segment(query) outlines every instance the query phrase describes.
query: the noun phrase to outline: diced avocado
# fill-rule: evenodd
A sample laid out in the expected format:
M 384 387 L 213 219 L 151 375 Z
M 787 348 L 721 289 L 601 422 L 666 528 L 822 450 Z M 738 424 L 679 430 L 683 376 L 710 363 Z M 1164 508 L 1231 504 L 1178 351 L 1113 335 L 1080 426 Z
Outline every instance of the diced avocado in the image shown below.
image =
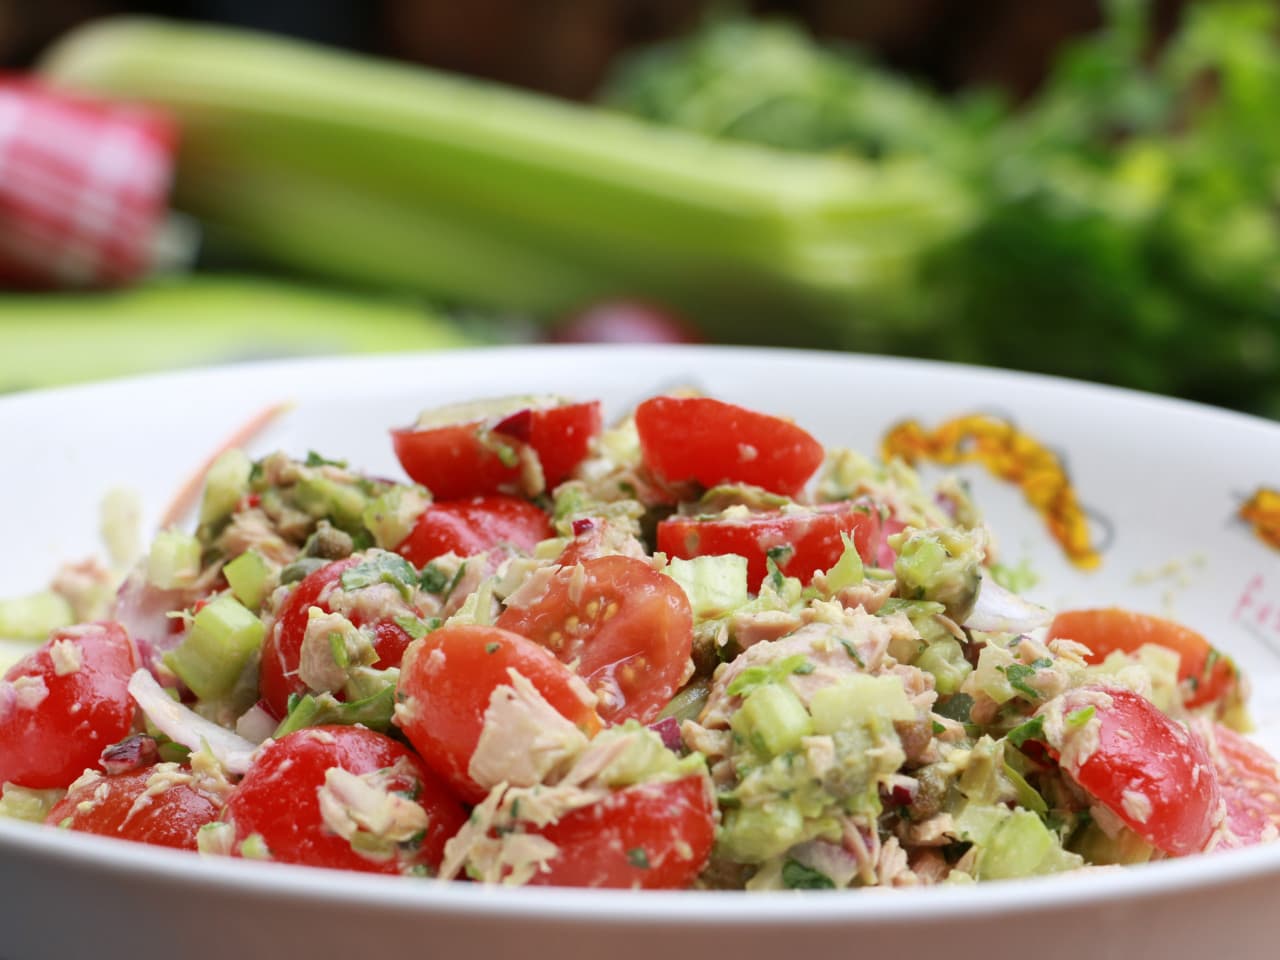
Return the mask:
M 981 532 L 948 529 L 914 530 L 895 535 L 889 542 L 899 554 L 894 566 L 899 596 L 909 599 L 932 600 L 943 604 L 949 617 L 962 623 L 973 609 L 981 583 L 981 565 L 985 555 L 985 542 Z
M 975 878 L 985 880 L 1006 879 L 1054 873 L 1079 868 L 1084 862 L 1080 856 L 1062 849 L 1056 837 L 1036 814 L 1028 810 L 970 802 L 956 819 L 956 831 L 961 838 L 975 844 L 978 849 L 975 865 Z
M 159 532 L 153 540 L 147 560 L 147 579 L 150 584 L 160 589 L 178 589 L 191 586 L 200 574 L 202 549 L 199 540 L 194 536 L 175 529 L 167 529 Z
M 914 665 L 934 676 L 936 690 L 942 695 L 955 694 L 972 671 L 972 667 L 966 658 L 961 644 L 954 637 L 948 636 L 932 642 L 914 661 Z
M 796 844 L 808 839 L 804 817 L 798 808 L 791 804 L 780 801 L 757 806 L 745 806 L 726 810 L 717 841 L 718 854 L 733 861 L 747 863 L 760 863 L 782 854 Z
M 255 550 L 249 549 L 223 567 L 223 573 L 229 584 L 233 594 L 247 609 L 254 611 L 259 610 L 270 588 L 272 579 L 272 567 L 262 555 Z
M 46 590 L 18 597 L 0 599 L 0 637 L 18 640 L 42 640 L 53 630 L 73 624 L 75 617 L 69 602 L 62 595 Z
M 730 721 L 734 732 L 767 756 L 779 756 L 799 746 L 802 738 L 813 733 L 813 723 L 800 698 L 784 683 L 769 683 L 757 687 L 748 695 Z
M 206 474 L 204 491 L 200 508 L 199 521 L 202 526 L 216 523 L 232 513 L 240 500 L 248 491 L 252 462 L 242 450 L 234 448 L 224 452 L 215 460 Z
M 1102 865 L 1130 865 L 1148 862 L 1155 854 L 1155 849 L 1133 831 L 1122 826 L 1114 837 L 1110 837 L 1094 822 L 1089 822 L 1073 838 L 1072 845 L 1076 853 L 1080 854 L 1087 863 Z
M 164 661 L 200 699 L 217 699 L 230 693 L 253 654 L 260 649 L 265 632 L 262 621 L 229 594 L 221 594 L 198 611 L 183 643 L 164 657 Z
M 611 727 L 598 734 L 594 742 L 598 746 L 618 738 L 625 742 L 625 749 L 619 751 L 597 775 L 599 782 L 615 788 L 666 778 L 677 779 L 705 770 L 705 758 L 695 753 L 681 757 L 665 747 L 660 737 L 635 721 L 628 721 L 623 724 Z
M 704 619 L 720 617 L 746 604 L 749 600 L 746 558 L 738 555 L 698 556 L 691 559 L 672 558 L 664 572 L 682 586 L 688 596 L 695 618 Z
M 812 716 L 814 731 L 820 734 L 832 734 L 844 728 L 861 727 L 875 730 L 887 722 L 915 720 L 916 711 L 909 701 L 899 678 L 893 675 L 871 676 L 864 674 L 849 674 L 838 682 L 815 693 L 810 702 L 809 711 Z
M 370 501 L 363 511 L 362 522 L 374 537 L 375 545 L 386 550 L 394 550 L 406 539 L 432 500 L 424 487 L 399 485 L 392 487 Z

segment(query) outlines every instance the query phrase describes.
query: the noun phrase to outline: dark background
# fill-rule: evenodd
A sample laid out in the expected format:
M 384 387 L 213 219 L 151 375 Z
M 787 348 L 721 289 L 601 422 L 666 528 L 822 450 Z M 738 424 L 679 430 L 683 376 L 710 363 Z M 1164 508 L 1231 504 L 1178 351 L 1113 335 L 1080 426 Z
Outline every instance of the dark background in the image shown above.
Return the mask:
M 0 0 L 0 66 L 27 66 L 54 37 L 81 21 L 107 13 L 136 12 L 236 23 L 494 79 L 573 98 L 590 97 L 616 55 L 627 48 L 688 32 L 711 10 L 727 8 L 782 15 L 804 22 L 818 36 L 855 43 L 875 53 L 883 62 L 945 90 L 974 85 L 996 85 L 1022 97 L 1035 90 L 1062 41 L 1094 30 L 1102 20 L 1096 0 L 767 0 L 729 5 L 705 0 L 343 0 L 157 0 L 131 3 L 108 0 Z M 1161 0 L 1156 20 L 1167 30 L 1176 19 L 1181 0 Z

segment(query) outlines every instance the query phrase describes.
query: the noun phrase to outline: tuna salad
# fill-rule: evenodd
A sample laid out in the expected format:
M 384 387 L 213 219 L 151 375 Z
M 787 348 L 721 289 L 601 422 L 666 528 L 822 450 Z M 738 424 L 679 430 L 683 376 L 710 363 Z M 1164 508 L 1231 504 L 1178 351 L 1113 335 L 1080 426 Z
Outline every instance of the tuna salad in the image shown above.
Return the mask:
M 1233 663 L 1199 632 L 1145 612 L 1111 607 L 1049 610 L 1022 597 L 968 488 L 953 476 L 929 486 L 907 463 L 825 446 L 791 420 L 691 393 L 654 396 L 606 428 L 598 402 L 519 396 L 431 410 L 389 436 L 404 477 L 377 478 L 329 456 L 223 451 L 208 472 L 193 524 L 163 529 L 114 594 L 82 568 L 68 597 L 85 622 L 57 629 L 0 680 L 0 816 L 220 856 L 478 883 L 665 889 L 834 889 L 968 883 L 1152 861 L 1274 841 L 1280 825 L 1280 769 L 1247 737 L 1246 686 Z

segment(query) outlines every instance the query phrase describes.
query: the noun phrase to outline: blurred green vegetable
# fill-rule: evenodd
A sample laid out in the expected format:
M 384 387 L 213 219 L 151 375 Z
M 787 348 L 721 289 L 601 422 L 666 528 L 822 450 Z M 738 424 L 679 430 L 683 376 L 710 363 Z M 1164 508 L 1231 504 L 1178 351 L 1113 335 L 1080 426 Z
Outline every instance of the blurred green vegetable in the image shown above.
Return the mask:
M 878 346 L 884 325 L 857 322 L 911 301 L 923 253 L 966 223 L 965 195 L 912 159 L 876 165 L 851 157 L 809 157 L 721 142 L 587 107 L 263 35 L 152 20 L 102 20 L 69 36 L 53 50 L 43 69 L 58 83 L 89 91 L 142 99 L 170 108 L 182 125 L 176 201 L 222 234 L 279 263 L 350 281 L 429 293 L 476 305 L 557 313 L 609 296 L 649 296 L 686 311 L 719 339 L 816 341 L 839 333 Z
M 337 353 L 386 352 L 467 346 L 480 339 L 439 315 L 433 315 L 415 304 L 382 298 L 363 297 L 319 287 L 234 276 L 199 276 L 187 279 L 165 279 L 113 293 L 45 293 L 0 296 L 0 391 L 67 383 L 198 364 Z
M 1068 49 L 1035 100 L 1015 110 L 988 94 L 943 100 L 845 51 L 822 48 L 788 24 L 719 19 L 688 40 L 646 53 L 624 66 L 605 95 L 606 102 L 649 118 L 708 133 L 792 149 L 931 162 L 934 177 L 964 184 L 976 212 L 971 230 L 922 268 L 932 321 L 893 339 L 894 349 L 1113 382 L 1280 416 L 1280 125 L 1280 49 L 1276 6 L 1264 0 L 1224 0 L 1188 5 L 1176 34 L 1155 51 L 1147 0 L 1109 0 L 1106 28 Z

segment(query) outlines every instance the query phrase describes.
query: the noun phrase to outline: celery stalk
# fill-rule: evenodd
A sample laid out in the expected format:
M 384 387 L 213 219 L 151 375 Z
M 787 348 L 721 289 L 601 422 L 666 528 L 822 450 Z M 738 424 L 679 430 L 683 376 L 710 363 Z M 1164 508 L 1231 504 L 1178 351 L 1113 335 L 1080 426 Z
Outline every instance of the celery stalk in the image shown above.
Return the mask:
M 740 340 L 753 332 L 740 326 L 747 313 L 724 315 L 725 306 L 771 313 L 785 304 L 802 307 L 797 319 L 847 307 L 909 281 L 923 251 L 964 224 L 967 204 L 950 183 L 916 168 L 869 164 L 850 157 L 804 157 L 712 140 L 595 109 L 404 66 L 230 29 L 130 18 L 97 22 L 70 35 L 51 52 L 42 69 L 57 82 L 79 89 L 148 100 L 173 110 L 184 129 L 176 195 L 181 205 L 280 263 L 353 280 L 450 296 L 485 305 L 561 311 L 592 295 L 648 293 L 722 322 Z

